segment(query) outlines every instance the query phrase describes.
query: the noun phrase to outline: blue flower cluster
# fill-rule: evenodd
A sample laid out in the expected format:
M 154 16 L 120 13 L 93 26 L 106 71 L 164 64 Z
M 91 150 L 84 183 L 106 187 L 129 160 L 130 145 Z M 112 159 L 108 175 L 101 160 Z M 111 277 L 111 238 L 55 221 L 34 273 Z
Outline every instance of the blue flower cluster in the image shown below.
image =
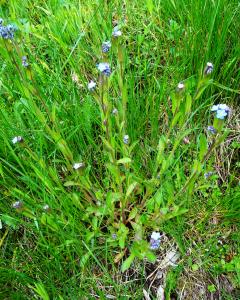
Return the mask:
M 3 21 L 4 20 L 0 19 L 0 35 L 2 38 L 7 40 L 8 39 L 12 40 L 14 37 L 14 32 L 16 31 L 16 27 L 15 26 L 10 24 L 5 26 L 3 25 Z
M 215 172 L 210 171 L 204 174 L 205 179 L 209 179 L 209 177 L 210 177 L 215 174 L 213 173 Z
M 128 135 L 124 135 L 123 139 L 123 143 L 127 145 L 128 143 L 129 145 L 129 136 Z
M 104 75 L 108 77 L 110 76 L 112 72 L 109 63 L 105 62 L 100 62 L 102 63 L 97 64 L 97 67 L 100 72 Z M 102 43 L 102 52 L 104 53 L 108 53 L 111 47 L 112 46 L 111 41 L 106 41 Z M 120 31 L 118 26 L 117 26 L 113 28 L 112 36 L 116 38 L 122 35 L 122 32 Z M 90 89 L 88 85 L 89 90 L 91 90 L 91 86 L 90 84 Z
M 157 250 L 160 246 L 161 240 L 161 236 L 159 232 L 153 232 L 151 236 L 150 243 L 150 249 L 155 250 Z
M 160 246 L 160 240 L 156 240 L 152 239 L 150 241 L 150 249 L 155 250 L 157 250 Z
M 21 201 L 17 201 L 13 203 L 12 206 L 14 209 L 21 209 L 23 206 L 23 202 Z
M 208 126 L 207 129 L 211 134 L 216 134 L 217 132 L 217 130 L 212 126 Z
M 111 42 L 109 41 L 105 41 L 107 42 L 103 42 L 102 45 L 102 52 L 105 53 L 109 52 L 109 51 L 111 47 Z
M 230 111 L 230 108 L 225 104 L 219 104 L 217 105 L 213 105 L 211 109 L 212 112 L 216 112 L 216 118 L 219 119 L 224 120 L 225 117 L 229 115 Z
M 29 64 L 26 56 L 23 56 L 22 59 L 22 66 L 26 68 L 30 65 Z
M 213 64 L 210 62 L 208 62 L 205 68 L 204 73 L 206 75 L 208 75 L 212 73 L 213 71 Z
M 105 62 L 101 63 L 100 62 L 97 66 L 98 70 L 104 75 L 108 77 L 111 75 L 111 69 L 109 64 Z
M 122 35 L 122 31 L 121 33 L 119 26 L 115 26 L 113 30 L 112 35 L 114 38 L 117 38 L 121 36 Z

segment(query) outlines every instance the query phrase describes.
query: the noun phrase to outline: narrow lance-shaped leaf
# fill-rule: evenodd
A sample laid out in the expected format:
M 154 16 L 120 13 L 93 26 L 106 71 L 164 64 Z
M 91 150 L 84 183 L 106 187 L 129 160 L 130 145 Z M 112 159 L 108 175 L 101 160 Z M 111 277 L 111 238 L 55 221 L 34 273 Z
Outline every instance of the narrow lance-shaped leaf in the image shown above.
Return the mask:
M 133 182 L 128 188 L 126 194 L 126 198 L 128 198 L 133 191 L 135 187 L 136 187 L 138 183 L 137 182 Z
M 121 267 L 121 271 L 124 272 L 128 269 L 129 269 L 131 265 L 134 260 L 135 256 L 134 254 L 131 254 L 123 263 Z
M 165 136 L 161 136 L 159 140 L 158 147 L 157 160 L 157 164 L 160 164 L 161 163 L 163 159 L 163 155 L 166 145 L 166 140 Z
M 123 158 L 118 160 L 117 163 L 120 164 L 124 164 L 131 163 L 131 158 L 127 157 L 125 157 Z
M 185 110 L 186 115 L 187 114 L 191 112 L 192 100 L 192 96 L 189 94 L 188 93 L 186 97 Z
M 205 135 L 203 134 L 201 134 L 199 140 L 199 150 L 200 148 L 199 155 L 199 160 L 201 161 L 204 157 L 207 152 L 208 148 L 207 139 Z

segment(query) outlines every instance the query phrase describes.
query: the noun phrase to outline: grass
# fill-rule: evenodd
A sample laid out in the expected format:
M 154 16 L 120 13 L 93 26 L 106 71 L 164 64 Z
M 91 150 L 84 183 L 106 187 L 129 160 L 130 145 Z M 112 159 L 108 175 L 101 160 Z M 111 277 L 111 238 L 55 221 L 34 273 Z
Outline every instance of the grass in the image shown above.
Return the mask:
M 95 0 L 90 1 L 28 0 L 7 2 L 3 0 L 0 5 L 1 16 L 5 24 L 14 24 L 18 28 L 12 41 L 1 38 L 0 125 L 0 184 L 1 188 L 0 225 L 0 299 L 131 299 L 158 299 L 162 287 L 166 299 L 239 299 L 240 274 L 239 269 L 239 201 L 240 197 L 239 180 L 239 106 L 240 9 L 238 0 L 119 1 Z M 211 105 L 225 102 L 231 109 L 231 114 L 221 123 L 210 111 Z M 148 249 L 152 231 L 160 232 L 162 236 L 159 250 L 154 251 Z M 110 78 L 100 75 L 95 65 L 102 61 L 108 61 L 112 70 Z M 162 264 L 172 250 L 178 257 L 173 266 Z M 101 49 L 101 42 L 112 39 L 112 46 L 108 54 L 104 55 Z M 121 26 L 122 37 L 111 38 L 113 27 L 117 24 Z M 210 75 L 203 74 L 207 61 L 213 62 L 214 70 Z M 97 87 L 93 93 L 86 86 L 90 80 L 96 81 Z M 205 129 L 212 124 L 218 131 L 216 138 Z M 27 56 L 29 67 L 22 67 L 22 56 Z M 17 136 L 23 137 L 23 141 L 13 145 L 12 139 Z M 74 171 L 73 164 L 84 162 L 84 167 Z M 184 82 L 184 91 L 175 90 L 179 82 Z M 215 173 L 206 180 L 204 174 L 210 171 Z M 123 137 L 129 135 L 129 144 L 124 144 Z M 119 109 L 116 116 L 111 113 L 114 108 Z M 15 202 L 20 201 L 20 207 L 13 208 Z

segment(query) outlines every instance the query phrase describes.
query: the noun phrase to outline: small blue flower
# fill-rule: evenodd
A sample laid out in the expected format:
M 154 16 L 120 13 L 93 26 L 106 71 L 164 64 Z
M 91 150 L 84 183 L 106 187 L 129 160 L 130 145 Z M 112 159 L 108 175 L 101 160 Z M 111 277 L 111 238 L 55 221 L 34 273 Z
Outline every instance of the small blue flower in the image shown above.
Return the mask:
M 160 240 L 156 240 L 152 239 L 150 241 L 150 249 L 155 250 L 157 250 L 160 246 Z
M 208 126 L 207 129 L 210 133 L 215 134 L 217 133 L 217 130 L 212 126 Z
M 11 39 L 11 41 L 14 37 L 14 33 L 16 30 L 16 26 L 10 24 L 6 26 L 2 25 L 3 23 L 2 18 L 0 21 L 0 36 L 4 39 Z
M 161 240 L 161 236 L 159 232 L 152 232 L 151 238 L 150 241 L 150 249 L 155 250 L 157 250 L 160 246 Z
M 21 143 L 25 140 L 20 136 L 16 136 L 12 139 L 12 143 L 14 144 Z
M 227 111 L 225 112 L 230 112 L 230 108 L 225 104 L 219 104 L 218 107 L 218 109 L 223 110 Z
M 112 239 L 116 240 L 115 239 L 117 238 L 117 234 L 115 233 L 112 234 Z
M 205 179 L 207 179 L 213 175 L 215 173 L 211 171 L 208 172 L 204 174 Z
M 27 60 L 27 58 L 28 57 L 24 56 L 22 58 L 22 66 L 26 68 L 30 65 L 29 64 Z
M 177 92 L 180 92 L 184 90 L 185 86 L 182 82 L 180 82 L 177 87 Z
M 218 106 L 220 105 L 213 105 L 211 109 L 211 111 L 215 112 L 216 111 L 218 110 Z
M 90 91 L 94 91 L 96 87 L 96 83 L 92 80 L 88 83 L 88 90 Z
M 103 74 L 108 77 L 111 75 L 111 69 L 109 64 L 105 62 L 101 63 L 100 62 L 97 66 L 98 70 Z
M 112 112 L 113 115 L 117 115 L 118 113 L 118 112 L 117 108 L 114 108 Z
M 122 33 L 119 28 L 119 26 L 115 26 L 112 33 L 112 36 L 116 38 L 121 36 L 122 34 Z
M 208 62 L 205 68 L 204 73 L 206 75 L 208 75 L 212 73 L 213 71 L 213 64 L 210 62 Z
M 102 45 L 102 52 L 105 53 L 109 52 L 109 51 L 111 47 L 111 42 L 109 41 L 105 41 L 107 42 L 103 42 Z
M 223 120 L 228 114 L 226 111 L 222 110 L 218 110 L 216 114 L 216 118 L 218 119 L 222 119 Z
M 23 202 L 21 201 L 17 201 L 13 203 L 12 206 L 14 209 L 21 209 L 23 206 Z
M 123 143 L 127 145 L 128 143 L 129 145 L 129 136 L 128 135 L 124 135 L 123 139 Z
M 211 111 L 216 112 L 216 118 L 219 119 L 223 120 L 230 112 L 230 108 L 225 104 L 219 104 L 217 105 L 213 105 L 211 109 Z
M 47 204 L 46 203 L 43 207 L 43 210 L 46 212 L 50 212 L 51 209 L 49 205 Z

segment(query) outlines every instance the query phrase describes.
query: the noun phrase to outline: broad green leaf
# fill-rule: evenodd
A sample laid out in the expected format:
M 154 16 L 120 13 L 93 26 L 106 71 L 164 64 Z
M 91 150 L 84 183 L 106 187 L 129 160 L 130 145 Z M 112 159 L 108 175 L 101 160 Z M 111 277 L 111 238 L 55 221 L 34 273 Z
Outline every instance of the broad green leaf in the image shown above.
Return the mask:
M 219 133 L 221 132 L 224 126 L 224 120 L 219 119 L 215 117 L 214 119 L 213 126 L 217 131 Z
M 44 283 L 38 282 L 40 283 L 35 283 L 35 288 L 30 286 L 30 288 L 32 288 L 38 295 L 39 296 L 40 296 L 42 300 L 50 300 L 49 296 L 43 284 Z
M 175 126 L 179 120 L 180 116 L 181 118 L 182 113 L 180 112 L 178 112 L 173 119 L 171 124 L 171 128 Z
M 191 112 L 192 100 L 192 96 L 189 94 L 188 93 L 186 97 L 185 110 L 186 115 L 187 114 Z
M 128 229 L 124 224 L 121 224 L 118 232 L 119 240 L 119 245 L 121 249 L 122 247 L 122 250 L 125 246 L 125 241 L 127 237 L 129 231 L 129 227 Z
M 117 184 L 120 184 L 121 182 L 120 174 L 119 171 L 118 166 L 116 166 L 110 163 L 106 164 L 106 166 L 107 168 L 113 176 Z
M 153 5 L 153 0 L 146 0 L 147 7 L 150 13 L 152 13 L 153 12 L 154 4 Z
M 131 161 L 131 158 L 125 157 L 123 158 L 118 160 L 117 163 L 118 164 L 124 164 L 131 163 L 132 159 Z
M 127 190 L 126 194 L 126 198 L 128 198 L 138 184 L 137 182 L 133 182 L 132 185 L 131 183 Z
M 143 231 L 142 220 L 141 222 L 140 217 L 141 216 L 137 215 L 135 217 L 136 222 L 130 221 L 131 224 L 134 230 L 135 234 L 134 236 L 134 240 L 138 241 L 143 239 Z
M 108 150 L 112 151 L 113 153 L 114 151 L 114 150 L 110 143 L 103 137 L 101 137 L 103 143 L 107 149 Z
M 195 160 L 194 163 L 193 168 L 193 172 L 199 173 L 199 171 L 200 173 L 202 169 L 202 165 L 200 161 Z
M 208 145 L 206 136 L 203 134 L 201 134 L 199 140 L 199 149 L 200 147 L 199 156 L 199 160 L 201 161 L 204 157 L 207 152 L 208 148 Z
M 188 212 L 188 209 L 184 208 L 181 208 L 173 212 L 169 213 L 165 216 L 164 217 L 165 220 L 168 220 L 176 217 L 186 213 Z
M 139 142 L 140 141 L 136 141 L 132 143 L 129 147 L 129 153 L 131 153 L 135 147 Z
M 1 216 L 1 220 L 6 224 L 14 229 L 16 229 L 16 228 L 19 223 L 20 222 L 16 219 L 10 216 L 4 214 L 2 215 Z
M 34 219 L 35 219 L 35 215 L 34 214 L 30 209 L 24 208 L 24 210 L 22 212 L 23 215 L 29 218 Z
M 197 264 L 193 264 L 192 267 L 192 269 L 194 272 L 199 270 L 199 266 Z
M 131 211 L 128 218 L 130 220 L 134 219 L 137 214 L 138 210 L 137 206 L 136 208 L 135 206 Z
M 153 252 L 149 251 L 150 252 L 146 252 L 145 255 L 148 260 L 153 263 L 156 261 L 156 256 Z
M 199 85 L 199 86 L 196 96 L 195 95 L 194 100 L 197 100 L 199 97 L 200 99 L 200 97 L 205 90 L 212 82 L 211 78 L 210 80 L 202 80 L 202 81 Z
M 65 188 L 66 187 L 75 186 L 80 186 L 80 184 L 73 181 L 68 181 L 64 183 Z
M 161 163 L 163 159 L 163 155 L 166 145 L 166 137 L 163 135 L 162 135 L 159 140 L 158 147 L 157 160 L 157 164 L 160 164 Z
M 52 219 L 54 218 L 50 216 L 45 213 L 43 213 L 40 220 L 43 225 L 47 226 L 54 231 L 58 231 L 58 228 L 59 230 L 57 223 Z
M 230 132 L 231 131 L 227 130 L 217 139 L 216 144 L 216 148 L 218 146 L 226 139 Z
M 121 267 L 121 271 L 124 272 L 128 269 L 129 269 L 129 268 L 134 260 L 135 257 L 134 254 L 131 254 L 123 263 Z

